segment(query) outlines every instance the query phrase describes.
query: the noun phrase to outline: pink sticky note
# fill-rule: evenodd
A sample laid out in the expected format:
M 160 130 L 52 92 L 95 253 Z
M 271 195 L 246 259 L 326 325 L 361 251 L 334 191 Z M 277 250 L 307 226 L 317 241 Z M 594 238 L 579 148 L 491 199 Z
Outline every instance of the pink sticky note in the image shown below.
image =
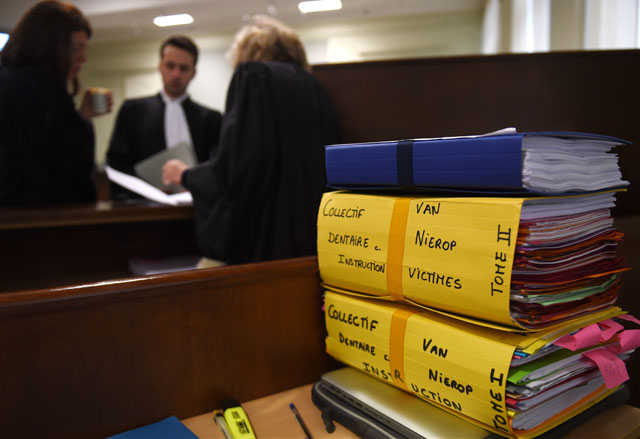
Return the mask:
M 630 379 L 624 362 L 614 354 L 605 348 L 606 349 L 598 349 L 583 353 L 583 355 L 595 362 L 603 377 L 606 385 L 610 389 L 615 387 Z
M 554 344 L 558 346 L 563 347 L 572 351 L 595 345 L 600 342 L 601 332 L 599 326 L 596 324 L 592 324 L 580 330 L 574 334 L 565 336 L 555 341 Z
M 627 330 L 621 332 L 618 337 L 620 344 L 620 348 L 621 352 L 628 351 L 640 347 L 640 330 Z
M 624 326 L 617 322 L 616 323 L 613 319 L 609 319 L 598 323 L 602 330 L 600 338 L 602 342 L 606 341 L 613 337 L 617 332 L 623 330 Z
M 631 321 L 639 325 L 640 325 L 640 320 L 639 320 L 635 317 L 629 314 L 626 314 L 615 317 L 617 318 L 625 320 Z

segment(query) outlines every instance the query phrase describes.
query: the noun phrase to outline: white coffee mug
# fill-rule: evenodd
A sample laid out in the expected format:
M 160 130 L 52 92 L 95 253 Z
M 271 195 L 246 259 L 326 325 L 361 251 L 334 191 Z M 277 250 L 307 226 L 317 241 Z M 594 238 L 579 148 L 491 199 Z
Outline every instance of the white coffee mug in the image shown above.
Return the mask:
M 110 91 L 109 89 L 98 87 L 94 87 L 90 89 L 91 95 L 92 105 L 93 111 L 96 115 L 106 113 L 108 109 L 108 102 L 107 97 Z

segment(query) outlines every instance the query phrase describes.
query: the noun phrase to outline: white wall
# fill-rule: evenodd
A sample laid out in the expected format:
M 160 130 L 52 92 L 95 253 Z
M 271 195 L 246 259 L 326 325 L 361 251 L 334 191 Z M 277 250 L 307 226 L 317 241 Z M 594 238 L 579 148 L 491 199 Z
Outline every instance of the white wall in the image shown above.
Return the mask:
M 94 125 L 96 136 L 96 161 L 100 167 L 104 164 L 106 151 L 117 112 L 123 101 L 128 98 L 143 96 L 157 93 L 162 86 L 160 76 L 157 70 L 161 40 L 135 43 L 119 43 L 92 45 L 89 49 L 89 60 L 80 76 L 83 87 L 101 86 L 112 89 L 114 98 L 114 112 L 95 118 Z M 231 40 L 231 35 L 224 38 L 193 38 L 201 50 L 195 77 L 190 86 L 188 91 L 192 99 L 212 108 L 223 111 L 226 97 L 226 89 L 232 72 L 225 58 L 226 50 Z
M 584 48 L 589 49 L 613 49 L 638 47 L 638 22 L 639 17 L 638 10 L 640 6 L 638 0 L 585 0 L 586 10 Z
M 555 50 L 629 49 L 640 47 L 640 0 L 487 0 L 485 11 L 485 25 L 493 27 L 483 29 L 485 47 L 483 53 L 496 53 L 500 51 L 517 52 L 529 52 Z
M 474 11 L 420 15 L 389 19 L 374 19 L 343 23 L 327 27 L 298 29 L 300 35 L 307 48 L 315 44 L 326 48 L 324 53 L 310 53 L 309 58 L 313 64 L 401 58 L 469 54 L 480 54 L 482 34 L 482 10 Z
M 551 25 L 551 34 L 550 36 L 551 44 L 550 50 L 582 50 L 584 47 L 583 43 L 585 22 L 585 9 L 584 0 L 564 0 L 560 1 L 553 1 L 551 4 L 551 14 L 552 18 Z
M 396 58 L 481 53 L 482 11 L 471 11 L 442 14 L 421 15 L 401 18 L 376 19 L 337 23 L 329 27 L 308 27 L 296 29 L 305 45 L 309 62 L 315 64 Z M 81 83 L 84 87 L 99 86 L 112 88 L 114 96 L 114 111 L 110 114 L 94 119 L 96 135 L 96 159 L 99 166 L 103 165 L 116 114 L 124 99 L 157 93 L 161 86 L 160 77 L 157 68 L 161 40 L 130 43 L 110 43 L 92 44 L 89 48 L 89 60 L 81 74 Z M 228 84 L 232 73 L 226 59 L 226 52 L 233 38 L 233 34 L 223 35 L 213 34 L 193 37 L 200 50 L 196 76 L 189 88 L 189 95 L 196 101 L 223 112 Z

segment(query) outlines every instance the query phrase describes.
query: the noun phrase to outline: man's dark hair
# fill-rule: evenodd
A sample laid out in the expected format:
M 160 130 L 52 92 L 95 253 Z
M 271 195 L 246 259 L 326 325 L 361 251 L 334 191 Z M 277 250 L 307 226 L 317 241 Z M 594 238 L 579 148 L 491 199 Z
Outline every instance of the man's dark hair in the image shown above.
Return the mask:
M 193 41 L 188 37 L 182 35 L 172 36 L 164 41 L 160 48 L 160 57 L 162 60 L 164 48 L 170 45 L 186 51 L 193 55 L 194 61 L 194 67 L 197 63 L 198 57 L 199 52 L 197 47 Z
M 71 67 L 71 37 L 74 32 L 84 31 L 90 39 L 92 32 L 89 22 L 79 9 L 70 4 L 53 0 L 40 2 L 27 11 L 11 33 L 10 37 L 1 53 L 1 63 L 5 65 L 34 67 L 44 71 L 56 78 L 63 87 L 67 86 L 68 74 Z M 73 78 L 73 95 L 78 91 L 77 79 Z

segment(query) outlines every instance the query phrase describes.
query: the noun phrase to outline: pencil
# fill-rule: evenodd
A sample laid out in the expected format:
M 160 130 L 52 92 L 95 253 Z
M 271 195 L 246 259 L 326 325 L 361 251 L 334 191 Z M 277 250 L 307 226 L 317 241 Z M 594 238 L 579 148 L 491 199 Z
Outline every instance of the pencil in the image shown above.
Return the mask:
M 296 419 L 305 433 L 307 439 L 313 439 L 313 438 L 309 430 L 304 421 L 298 412 L 294 404 L 290 402 L 290 408 L 292 411 Z

